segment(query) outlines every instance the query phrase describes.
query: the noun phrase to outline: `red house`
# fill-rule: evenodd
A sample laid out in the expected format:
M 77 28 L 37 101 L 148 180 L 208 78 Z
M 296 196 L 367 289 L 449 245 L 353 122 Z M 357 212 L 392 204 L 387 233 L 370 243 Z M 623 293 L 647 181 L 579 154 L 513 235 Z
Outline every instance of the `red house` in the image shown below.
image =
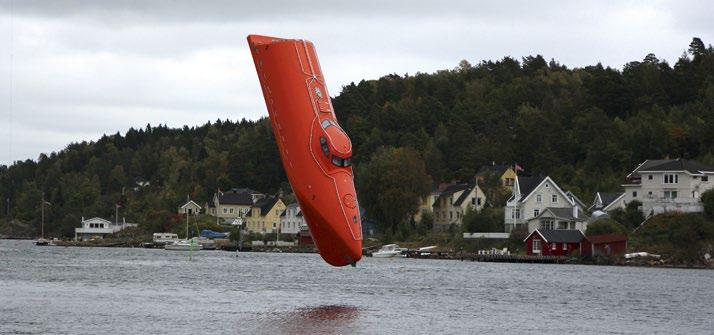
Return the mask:
M 580 230 L 561 229 L 555 230 L 535 229 L 524 241 L 526 244 L 527 255 L 554 256 L 565 256 L 576 250 L 580 250 L 581 242 L 585 237 Z
M 305 225 L 300 227 L 300 230 L 298 234 L 298 244 L 301 246 L 310 246 L 314 245 L 314 241 L 313 241 L 311 233 L 307 225 Z
M 602 235 L 588 236 L 582 242 L 581 251 L 581 255 L 590 257 L 606 255 L 620 255 L 626 253 L 627 243 L 627 236 L 623 234 L 606 234 Z

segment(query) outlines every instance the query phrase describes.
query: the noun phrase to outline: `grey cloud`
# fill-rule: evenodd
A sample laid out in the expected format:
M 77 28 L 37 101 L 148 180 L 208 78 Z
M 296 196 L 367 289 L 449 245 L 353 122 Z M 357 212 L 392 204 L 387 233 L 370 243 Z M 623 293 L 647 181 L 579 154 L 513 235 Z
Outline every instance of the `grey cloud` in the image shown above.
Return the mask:
M 343 85 L 392 73 L 430 72 L 455 67 L 462 58 L 475 63 L 484 60 L 542 54 L 569 66 L 584 66 L 598 62 L 618 68 L 628 61 L 642 59 L 649 51 L 674 63 L 694 35 L 711 44 L 714 36 L 710 5 L 701 1 L 680 2 L 520 1 L 507 3 L 492 1 L 240 1 L 5 1 L 0 1 L 0 120 L 0 165 L 16 159 L 36 158 L 39 153 L 63 149 L 68 142 L 95 139 L 103 134 L 159 123 L 175 126 L 204 124 L 207 120 L 253 118 L 267 115 L 245 39 L 251 33 L 310 39 L 315 42 L 332 96 L 338 94 Z

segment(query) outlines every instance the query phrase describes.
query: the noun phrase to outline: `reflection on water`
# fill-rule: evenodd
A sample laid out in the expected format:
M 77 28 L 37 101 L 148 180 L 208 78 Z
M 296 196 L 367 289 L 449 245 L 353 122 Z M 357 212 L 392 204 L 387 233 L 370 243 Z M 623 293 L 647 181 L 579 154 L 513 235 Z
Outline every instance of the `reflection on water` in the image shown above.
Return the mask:
M 359 315 L 359 310 L 357 307 L 344 305 L 323 305 L 321 306 L 301 308 L 294 312 L 284 314 L 284 320 L 282 320 L 280 329 L 278 329 L 279 333 L 322 334 L 333 334 L 348 333 L 352 325 Z

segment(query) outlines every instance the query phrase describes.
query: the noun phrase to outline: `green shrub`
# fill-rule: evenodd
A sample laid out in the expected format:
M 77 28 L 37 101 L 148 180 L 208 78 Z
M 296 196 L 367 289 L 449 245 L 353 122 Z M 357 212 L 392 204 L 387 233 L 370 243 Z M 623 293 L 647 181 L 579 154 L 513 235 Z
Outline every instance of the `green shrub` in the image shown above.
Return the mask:
M 607 218 L 603 218 L 605 219 L 600 219 L 588 225 L 586 232 L 586 236 L 590 236 L 616 233 L 619 234 L 627 234 L 628 232 L 626 228 L 615 220 Z
M 714 220 L 714 188 L 703 193 L 701 197 L 701 200 L 703 204 L 704 209 L 704 213 L 707 218 L 711 220 Z

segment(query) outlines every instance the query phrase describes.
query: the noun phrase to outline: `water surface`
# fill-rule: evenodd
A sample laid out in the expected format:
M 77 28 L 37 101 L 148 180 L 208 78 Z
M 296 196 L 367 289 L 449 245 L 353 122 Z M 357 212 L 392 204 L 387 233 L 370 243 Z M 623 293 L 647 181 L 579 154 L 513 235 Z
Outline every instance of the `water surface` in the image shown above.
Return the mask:
M 200 251 L 188 262 L 187 253 L 150 249 L 38 247 L 28 241 L 0 240 L 0 334 L 388 334 L 551 333 L 612 334 L 714 334 L 714 271 L 694 270 L 538 264 L 509 264 L 407 259 L 363 259 L 356 268 L 336 268 L 328 266 L 317 254 L 242 253 Z

